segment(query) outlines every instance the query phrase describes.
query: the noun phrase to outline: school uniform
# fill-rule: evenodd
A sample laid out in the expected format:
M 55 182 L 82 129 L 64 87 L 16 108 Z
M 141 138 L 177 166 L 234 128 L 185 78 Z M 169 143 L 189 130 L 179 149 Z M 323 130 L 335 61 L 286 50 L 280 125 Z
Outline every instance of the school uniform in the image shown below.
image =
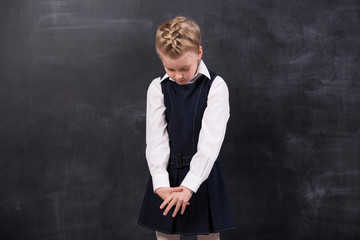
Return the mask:
M 229 113 L 228 89 L 223 79 L 208 69 L 202 60 L 199 66 L 198 72 L 189 84 L 179 85 L 166 74 L 161 78 L 154 79 L 149 87 L 147 96 L 146 147 L 146 156 L 151 176 L 148 183 L 139 217 L 139 224 L 153 230 L 169 234 L 195 235 L 206 234 L 232 229 L 234 226 L 232 218 L 221 166 L 221 162 L 218 157 L 225 134 Z M 163 216 L 163 210 L 159 208 L 163 200 L 153 192 L 160 187 L 176 187 L 182 185 L 194 191 L 183 216 L 179 212 L 175 218 L 171 216 L 173 209 L 169 212 L 167 216 Z

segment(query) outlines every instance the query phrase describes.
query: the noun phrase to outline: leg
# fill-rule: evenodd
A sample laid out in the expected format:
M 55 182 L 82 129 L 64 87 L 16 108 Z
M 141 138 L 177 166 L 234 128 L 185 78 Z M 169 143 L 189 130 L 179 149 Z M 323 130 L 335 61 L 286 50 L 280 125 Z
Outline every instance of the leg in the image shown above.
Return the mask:
M 207 235 L 198 235 L 197 238 L 199 240 L 220 240 L 220 234 L 218 233 L 211 233 Z
M 157 240 L 180 240 L 180 235 L 178 234 L 167 234 L 160 232 L 156 231 L 155 233 L 156 233 Z

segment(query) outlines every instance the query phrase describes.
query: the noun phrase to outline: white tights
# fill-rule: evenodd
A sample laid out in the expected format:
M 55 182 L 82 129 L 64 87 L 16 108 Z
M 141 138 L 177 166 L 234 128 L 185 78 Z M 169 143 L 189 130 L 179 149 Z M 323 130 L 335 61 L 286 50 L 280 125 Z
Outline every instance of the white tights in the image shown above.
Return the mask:
M 159 232 L 156 231 L 156 234 L 157 240 L 180 240 L 180 235 L 178 234 L 167 234 Z M 220 240 L 220 234 L 218 233 L 211 233 L 207 235 L 197 235 L 197 239 L 200 240 Z

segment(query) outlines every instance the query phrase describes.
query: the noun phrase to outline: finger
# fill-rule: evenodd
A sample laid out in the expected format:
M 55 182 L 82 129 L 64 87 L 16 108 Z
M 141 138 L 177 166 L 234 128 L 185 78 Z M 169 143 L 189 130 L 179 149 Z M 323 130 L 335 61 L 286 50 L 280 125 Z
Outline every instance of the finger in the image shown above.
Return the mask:
M 182 205 L 181 214 L 182 216 L 184 213 L 187 205 L 189 205 L 189 203 L 188 202 L 184 202 Z
M 171 201 L 168 205 L 164 212 L 163 213 L 164 216 L 166 216 L 170 210 L 175 204 L 177 202 Z
M 172 196 L 170 196 L 166 198 L 160 206 L 160 209 L 162 209 L 172 200 Z
M 177 204 L 175 209 L 172 215 L 172 217 L 174 217 L 178 214 L 177 213 L 179 210 L 182 204 L 178 202 L 178 204 Z
M 172 192 L 179 192 L 183 191 L 183 189 L 179 187 L 174 187 L 173 189 L 172 187 Z

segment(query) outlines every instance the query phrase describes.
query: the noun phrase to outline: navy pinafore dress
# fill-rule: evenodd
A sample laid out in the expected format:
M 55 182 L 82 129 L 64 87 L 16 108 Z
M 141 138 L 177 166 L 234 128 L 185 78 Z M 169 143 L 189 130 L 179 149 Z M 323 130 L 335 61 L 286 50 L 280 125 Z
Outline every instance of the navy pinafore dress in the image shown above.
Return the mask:
M 217 159 L 207 180 L 203 182 L 196 193 L 195 192 L 189 201 L 190 205 L 186 207 L 185 213 L 181 215 L 180 210 L 175 218 L 171 217 L 174 206 L 166 216 L 163 216 L 163 210 L 159 208 L 163 200 L 153 192 L 153 187 L 151 177 L 148 183 L 140 213 L 139 220 L 139 224 L 153 230 L 169 234 L 196 235 L 206 234 L 223 231 L 234 228 L 231 212 L 225 186 L 224 179 L 219 159 Z M 179 85 L 175 82 L 168 79 L 163 80 L 161 84 L 166 110 L 167 129 L 170 140 L 170 157 L 167 171 L 169 174 L 170 186 L 175 187 L 179 186 L 187 174 L 192 156 L 196 153 L 198 140 L 203 114 L 207 104 L 207 97 L 212 83 L 216 76 L 214 72 L 210 71 L 211 79 L 203 75 L 193 83 L 185 85 Z

